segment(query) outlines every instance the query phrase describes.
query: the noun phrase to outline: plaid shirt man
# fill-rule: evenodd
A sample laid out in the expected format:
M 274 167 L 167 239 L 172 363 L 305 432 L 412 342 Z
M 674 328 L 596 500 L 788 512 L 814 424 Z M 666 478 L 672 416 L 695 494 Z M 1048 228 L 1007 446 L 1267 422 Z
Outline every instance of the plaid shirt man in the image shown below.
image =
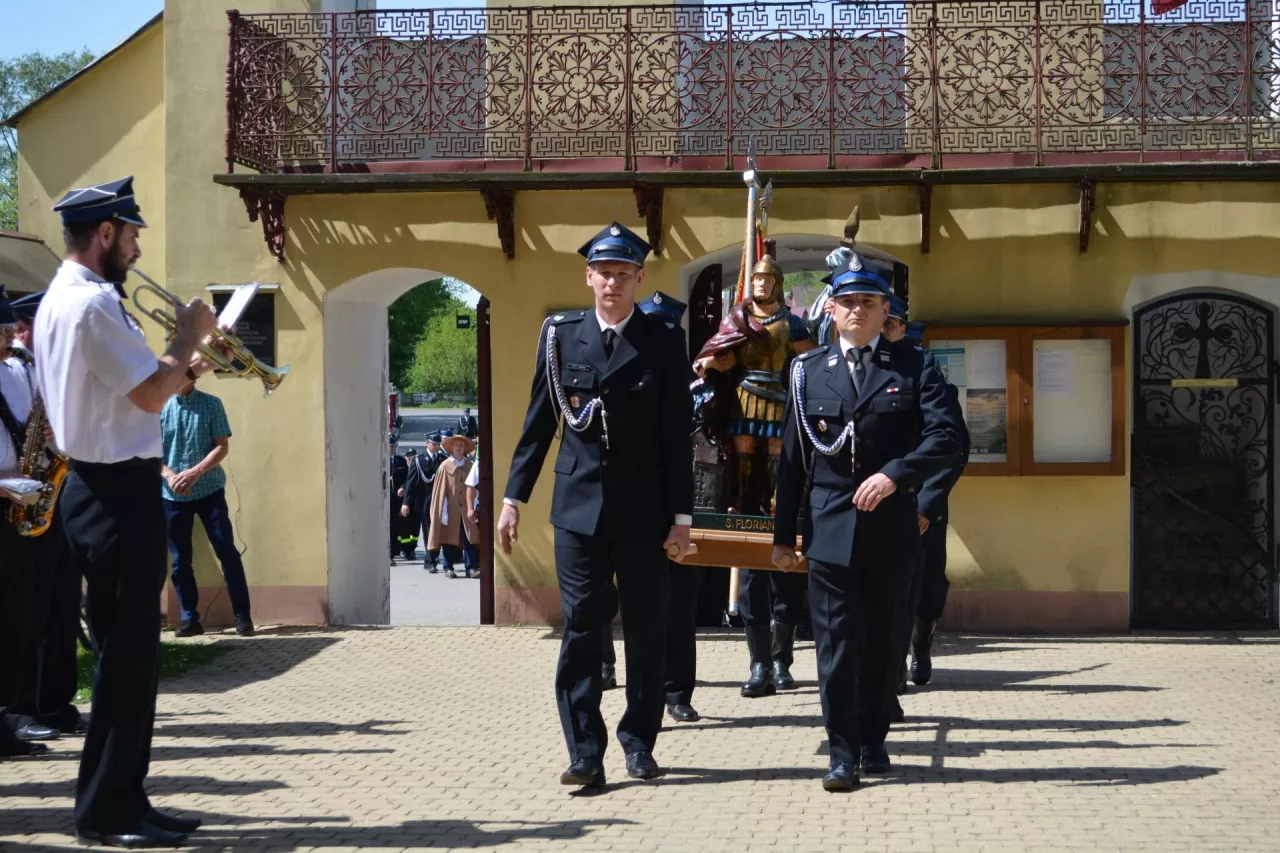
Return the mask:
M 170 470 L 179 473 L 195 466 L 212 451 L 218 438 L 228 437 L 232 434 L 223 405 L 218 397 L 193 389 L 187 396 L 176 395 L 169 399 L 161 413 L 161 422 L 165 463 Z M 185 495 L 175 494 L 166 482 L 163 486 L 164 499 L 185 502 L 200 500 L 226 487 L 226 476 L 220 465 L 200 477 Z

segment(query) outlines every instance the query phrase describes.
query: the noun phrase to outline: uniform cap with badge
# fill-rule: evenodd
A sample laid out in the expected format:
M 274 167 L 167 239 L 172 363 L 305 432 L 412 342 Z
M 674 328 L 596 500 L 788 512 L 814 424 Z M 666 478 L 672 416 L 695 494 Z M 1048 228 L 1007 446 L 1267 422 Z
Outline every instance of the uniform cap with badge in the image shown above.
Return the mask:
M 628 228 L 615 221 L 595 235 L 578 249 L 578 253 L 585 257 L 588 264 L 604 261 L 621 261 L 644 267 L 646 257 L 651 250 L 650 244 Z
M 64 225 L 100 222 L 115 218 L 142 227 L 146 227 L 135 198 L 133 187 L 133 176 L 123 178 L 98 185 L 70 190 L 53 207 L 54 212 L 60 213 Z
M 831 274 L 832 291 L 830 295 L 832 299 L 843 295 L 863 293 L 868 293 L 888 297 L 892 292 L 892 274 L 880 263 L 871 259 L 863 259 L 857 253 L 853 253 L 846 268 Z
M 638 309 L 643 313 L 657 316 L 667 322 L 670 327 L 679 325 L 687 308 L 686 304 L 658 290 L 637 305 Z
M 0 327 L 14 325 L 17 321 L 17 317 L 12 308 L 3 284 L 0 284 Z

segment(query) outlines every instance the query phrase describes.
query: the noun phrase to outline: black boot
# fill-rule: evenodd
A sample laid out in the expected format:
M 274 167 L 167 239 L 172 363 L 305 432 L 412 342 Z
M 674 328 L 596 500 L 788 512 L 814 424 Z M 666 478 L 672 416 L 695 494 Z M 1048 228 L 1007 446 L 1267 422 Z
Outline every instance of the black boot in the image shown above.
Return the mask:
M 793 646 L 795 626 L 783 623 L 775 623 L 772 632 L 772 645 L 773 675 L 777 689 L 782 690 L 796 689 L 797 685 L 790 673 L 789 668 L 793 661 Z
M 741 696 L 755 698 L 776 694 L 776 690 L 771 663 L 771 629 L 767 626 L 746 627 L 747 643 L 751 658 L 751 676 L 741 689 Z
M 928 683 L 931 677 L 932 670 L 931 649 L 936 622 L 921 619 L 916 617 L 912 641 L 911 681 L 917 685 L 924 685 Z

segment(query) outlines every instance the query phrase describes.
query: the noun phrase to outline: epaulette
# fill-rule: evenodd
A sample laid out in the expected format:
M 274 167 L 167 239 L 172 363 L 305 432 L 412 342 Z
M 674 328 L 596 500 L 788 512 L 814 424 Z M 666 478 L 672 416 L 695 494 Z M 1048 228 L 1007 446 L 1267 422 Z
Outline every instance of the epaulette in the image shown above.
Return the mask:
M 562 311 L 548 317 L 547 322 L 554 325 L 562 325 L 567 323 L 581 321 L 586 315 L 588 310 L 578 310 Z
M 830 350 L 831 345 L 820 345 L 806 352 L 798 354 L 796 357 L 797 360 L 805 360 L 825 353 Z
M 924 352 L 925 350 L 926 349 L 922 345 L 918 344 L 914 344 L 914 349 L 917 351 Z

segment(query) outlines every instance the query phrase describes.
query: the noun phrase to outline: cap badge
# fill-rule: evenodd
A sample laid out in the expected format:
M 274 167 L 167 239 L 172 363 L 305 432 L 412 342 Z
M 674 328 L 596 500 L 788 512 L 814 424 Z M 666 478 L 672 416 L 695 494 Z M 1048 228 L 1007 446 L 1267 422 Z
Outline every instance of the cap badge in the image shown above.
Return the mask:
M 662 302 L 662 296 L 659 294 L 655 294 L 653 298 L 654 304 L 660 305 Z
M 564 319 L 564 315 L 560 314 L 557 314 L 552 318 L 556 321 L 560 321 Z
M 851 271 L 859 271 L 863 268 L 862 263 L 856 253 L 852 253 L 847 269 Z
M 609 232 L 612 236 L 617 237 L 621 235 L 621 229 L 616 225 L 611 225 Z

